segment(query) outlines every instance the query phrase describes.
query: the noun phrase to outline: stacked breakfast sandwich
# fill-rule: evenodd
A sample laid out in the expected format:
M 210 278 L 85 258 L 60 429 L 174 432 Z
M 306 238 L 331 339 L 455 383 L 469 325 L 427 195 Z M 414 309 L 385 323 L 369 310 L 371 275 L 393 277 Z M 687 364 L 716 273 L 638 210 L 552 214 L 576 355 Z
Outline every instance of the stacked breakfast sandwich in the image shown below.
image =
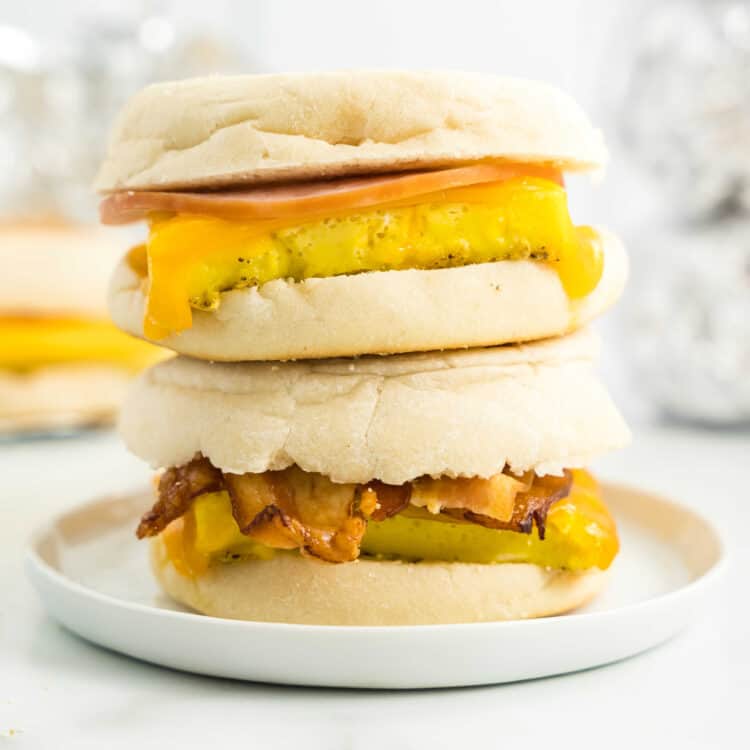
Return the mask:
M 74 225 L 57 220 L 0 222 L 0 435 L 65 430 L 76 427 L 112 424 L 128 382 L 137 371 L 163 357 L 163 353 L 152 345 L 131 338 L 113 326 L 107 315 L 106 294 L 108 278 L 121 253 L 112 237 L 102 229 Z
M 163 589 L 179 602 L 210 615 L 250 620 L 347 625 L 450 623 L 526 618 L 563 612 L 584 604 L 600 590 L 618 549 L 617 531 L 599 488 L 585 467 L 592 457 L 625 444 L 628 430 L 592 370 L 598 342 L 583 326 L 615 301 L 625 282 L 628 261 L 617 238 L 602 229 L 575 225 L 568 212 L 564 173 L 600 170 L 606 157 L 600 135 L 569 97 L 540 83 L 458 73 L 363 72 L 205 78 L 150 86 L 128 103 L 115 128 L 98 180 L 104 223 L 148 222 L 148 240 L 127 252 L 110 286 L 110 313 L 122 330 L 177 351 L 179 356 L 148 369 L 131 389 L 120 424 L 129 449 L 161 470 L 153 503 L 138 525 L 137 536 L 151 539 L 153 570 Z

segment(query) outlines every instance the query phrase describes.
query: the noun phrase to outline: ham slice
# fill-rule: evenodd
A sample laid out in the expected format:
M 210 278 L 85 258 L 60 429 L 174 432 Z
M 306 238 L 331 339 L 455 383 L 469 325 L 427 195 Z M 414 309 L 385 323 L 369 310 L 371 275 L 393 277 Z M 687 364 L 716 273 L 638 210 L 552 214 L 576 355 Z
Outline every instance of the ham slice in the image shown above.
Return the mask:
M 504 164 L 480 164 L 443 170 L 272 185 L 247 189 L 210 192 L 144 192 L 128 191 L 113 193 L 100 203 L 100 219 L 105 224 L 124 224 L 146 219 L 151 212 L 163 212 L 206 215 L 229 220 L 260 220 L 299 219 L 393 203 L 456 188 L 503 181 L 523 176 L 547 179 L 562 185 L 562 173 L 551 167 L 508 163 Z

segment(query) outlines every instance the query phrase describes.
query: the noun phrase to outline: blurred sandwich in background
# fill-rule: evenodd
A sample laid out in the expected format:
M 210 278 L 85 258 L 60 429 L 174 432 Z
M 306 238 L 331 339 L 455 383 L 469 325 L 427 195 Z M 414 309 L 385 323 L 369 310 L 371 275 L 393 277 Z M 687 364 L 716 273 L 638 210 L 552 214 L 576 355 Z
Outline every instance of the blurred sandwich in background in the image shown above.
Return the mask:
M 122 334 L 109 322 L 105 305 L 108 277 L 117 260 L 121 247 L 117 237 L 93 227 L 78 226 L 57 220 L 38 221 L 0 222 L 0 433 L 58 430 L 77 427 L 106 425 L 114 420 L 126 384 L 135 372 L 165 356 L 160 349 Z

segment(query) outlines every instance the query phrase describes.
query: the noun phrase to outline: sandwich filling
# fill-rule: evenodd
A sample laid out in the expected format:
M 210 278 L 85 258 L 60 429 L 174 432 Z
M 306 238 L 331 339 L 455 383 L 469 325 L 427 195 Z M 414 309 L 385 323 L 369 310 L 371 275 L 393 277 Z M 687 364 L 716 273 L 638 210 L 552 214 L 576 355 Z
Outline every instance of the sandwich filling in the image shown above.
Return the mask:
M 386 177 L 376 177 L 211 193 L 117 193 L 104 200 L 101 211 L 104 222 L 119 223 L 146 217 L 150 223 L 147 243 L 133 249 L 128 256 L 130 267 L 142 277 L 146 301 L 144 333 L 154 340 L 192 327 L 192 310 L 216 311 L 224 292 L 261 285 L 280 279 L 293 281 L 375 271 L 428 270 L 502 261 L 530 261 L 544 264 L 555 270 L 570 300 L 584 297 L 594 290 L 602 275 L 603 257 L 600 239 L 591 228 L 573 226 L 561 175 L 556 169 L 529 165 L 485 165 Z
M 138 538 L 160 536 L 169 559 L 180 574 L 194 578 L 213 565 L 244 559 L 267 559 L 283 550 L 297 550 L 303 555 L 330 562 L 349 562 L 363 555 L 381 559 L 430 560 L 483 563 L 522 562 L 569 570 L 607 569 L 619 548 L 615 523 L 602 501 L 595 481 L 583 470 L 566 471 L 563 476 L 513 475 L 505 471 L 488 478 L 422 478 L 397 486 L 374 481 L 364 485 L 334 483 L 325 477 L 296 467 L 257 474 L 227 474 L 199 455 L 187 464 L 167 470 L 159 480 L 157 502 L 143 517 L 137 531 Z
M 161 359 L 162 355 L 159 349 L 145 342 L 134 339 L 121 332 L 109 321 L 81 318 L 18 316 L 0 317 L 0 369 L 23 371 L 54 365 L 89 363 L 108 364 L 128 370 L 137 371 Z

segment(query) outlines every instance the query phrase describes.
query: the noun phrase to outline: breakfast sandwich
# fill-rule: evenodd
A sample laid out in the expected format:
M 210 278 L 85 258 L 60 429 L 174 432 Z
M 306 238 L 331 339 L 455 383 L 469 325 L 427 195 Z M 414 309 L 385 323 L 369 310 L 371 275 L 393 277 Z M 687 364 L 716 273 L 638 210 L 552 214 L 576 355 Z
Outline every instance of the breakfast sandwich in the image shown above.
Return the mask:
M 452 73 L 342 73 L 217 77 L 151 85 L 132 99 L 117 123 L 96 186 L 105 194 L 100 213 L 105 224 L 148 221 L 148 239 L 127 254 L 113 280 L 109 307 L 116 323 L 127 331 L 194 357 L 221 361 L 278 360 L 394 353 L 493 345 L 546 338 L 576 329 L 609 306 L 621 293 L 627 269 L 623 248 L 610 232 L 573 223 L 568 210 L 564 173 L 600 170 L 606 158 L 602 140 L 573 100 L 544 84 L 487 76 Z
M 137 528 L 138 537 L 151 539 L 154 572 L 171 597 L 201 612 L 221 617 L 298 623 L 380 625 L 488 621 L 548 615 L 579 607 L 600 590 L 619 545 L 615 526 L 594 480 L 583 468 L 593 456 L 625 444 L 628 430 L 590 368 L 597 346 L 592 333 L 585 331 L 535 344 L 447 352 L 280 363 L 209 363 L 180 357 L 155 366 L 138 378 L 123 407 L 120 429 L 130 450 L 156 467 L 163 467 L 153 505 Z
M 146 370 L 134 383 L 122 411 L 120 429 L 130 450 L 159 470 L 153 503 L 137 527 L 138 538 L 151 540 L 152 565 L 159 584 L 173 599 L 208 615 L 248 620 L 339 625 L 397 625 L 488 621 L 543 616 L 575 609 L 599 592 L 618 549 L 617 527 L 587 466 L 594 456 L 625 444 L 629 433 L 592 369 L 598 342 L 583 326 L 617 300 L 627 276 L 627 257 L 615 236 L 600 228 L 574 225 L 568 210 L 564 173 L 601 170 L 606 157 L 601 137 L 568 96 L 541 84 L 489 76 L 449 73 L 362 72 L 205 78 L 150 86 L 125 106 L 98 178 L 104 223 L 148 222 L 148 239 L 128 252 L 113 275 L 109 299 L 111 315 L 123 330 L 177 351 L 179 356 Z
M 108 318 L 106 304 L 108 278 L 119 254 L 118 245 L 102 230 L 49 222 L 0 224 L 0 434 L 112 423 L 127 384 L 136 371 L 164 357 L 157 348 L 127 336 L 116 328 Z

